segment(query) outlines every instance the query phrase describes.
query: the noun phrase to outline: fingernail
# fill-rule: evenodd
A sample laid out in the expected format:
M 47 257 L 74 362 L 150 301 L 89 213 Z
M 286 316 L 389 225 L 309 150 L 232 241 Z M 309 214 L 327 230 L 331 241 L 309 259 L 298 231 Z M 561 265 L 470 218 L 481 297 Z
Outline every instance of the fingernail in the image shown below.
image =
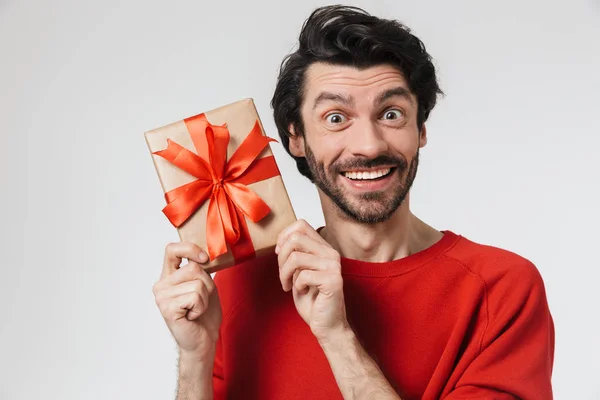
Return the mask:
M 279 245 L 276 245 L 275 250 L 274 250 L 276 254 L 279 254 Z
M 202 263 L 204 263 L 208 261 L 208 257 L 206 253 L 202 252 L 199 255 L 199 261 Z

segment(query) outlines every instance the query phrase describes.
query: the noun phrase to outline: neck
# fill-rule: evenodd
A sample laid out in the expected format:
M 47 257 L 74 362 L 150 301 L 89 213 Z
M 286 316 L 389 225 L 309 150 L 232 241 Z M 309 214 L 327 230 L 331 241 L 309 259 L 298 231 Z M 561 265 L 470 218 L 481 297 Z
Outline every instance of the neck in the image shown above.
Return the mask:
M 442 238 L 443 234 L 426 224 L 411 213 L 409 206 L 409 194 L 403 203 L 389 219 L 383 222 L 374 224 L 362 224 L 348 218 L 336 207 L 326 195 L 320 193 L 326 225 L 321 231 L 322 237 L 339 252 L 342 257 L 371 262 L 387 262 L 406 257 L 429 247 Z

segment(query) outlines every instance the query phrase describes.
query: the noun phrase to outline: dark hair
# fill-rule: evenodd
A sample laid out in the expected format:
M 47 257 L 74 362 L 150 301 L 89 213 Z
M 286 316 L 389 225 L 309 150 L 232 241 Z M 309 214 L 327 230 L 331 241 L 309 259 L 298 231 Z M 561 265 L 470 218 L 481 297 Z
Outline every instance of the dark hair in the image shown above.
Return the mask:
M 274 120 L 285 149 L 295 159 L 300 173 L 313 181 L 307 162 L 304 157 L 296 157 L 291 154 L 289 148 L 289 126 L 292 125 L 296 134 L 303 135 L 304 131 L 300 109 L 303 101 L 303 85 L 306 71 L 310 65 L 317 62 L 365 68 L 381 64 L 389 64 L 397 67 L 407 81 L 409 88 L 415 95 L 418 101 L 417 123 L 420 130 L 436 103 L 437 95 L 442 94 L 436 78 L 435 67 L 421 40 L 412 34 L 409 28 L 397 21 L 378 18 L 359 8 L 347 6 L 335 5 L 315 9 L 305 22 L 300 33 L 298 49 L 285 57 L 282 63 L 271 105 L 274 111 Z

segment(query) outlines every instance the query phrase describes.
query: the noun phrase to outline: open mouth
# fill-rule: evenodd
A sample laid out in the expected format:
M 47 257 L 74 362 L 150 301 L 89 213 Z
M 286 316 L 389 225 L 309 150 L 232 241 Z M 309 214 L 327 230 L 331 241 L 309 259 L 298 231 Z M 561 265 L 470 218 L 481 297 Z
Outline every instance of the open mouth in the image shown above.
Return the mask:
M 356 181 L 374 181 L 381 180 L 385 178 L 391 174 L 395 170 L 395 166 L 390 168 L 383 168 L 375 170 L 365 171 L 346 171 L 341 173 L 342 175 L 351 180 Z

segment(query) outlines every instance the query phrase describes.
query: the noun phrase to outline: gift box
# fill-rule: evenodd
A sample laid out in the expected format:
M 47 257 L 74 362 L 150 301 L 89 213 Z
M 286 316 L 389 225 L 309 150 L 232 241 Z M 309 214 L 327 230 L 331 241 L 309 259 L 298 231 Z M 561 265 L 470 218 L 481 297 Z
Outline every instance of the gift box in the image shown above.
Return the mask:
M 279 232 L 297 220 L 269 144 L 273 140 L 265 135 L 260 119 L 252 99 L 244 99 L 144 133 L 167 204 L 162 212 L 176 229 L 181 240 L 195 243 L 209 254 L 210 261 L 203 267 L 209 272 L 214 272 L 269 253 L 273 252 Z

